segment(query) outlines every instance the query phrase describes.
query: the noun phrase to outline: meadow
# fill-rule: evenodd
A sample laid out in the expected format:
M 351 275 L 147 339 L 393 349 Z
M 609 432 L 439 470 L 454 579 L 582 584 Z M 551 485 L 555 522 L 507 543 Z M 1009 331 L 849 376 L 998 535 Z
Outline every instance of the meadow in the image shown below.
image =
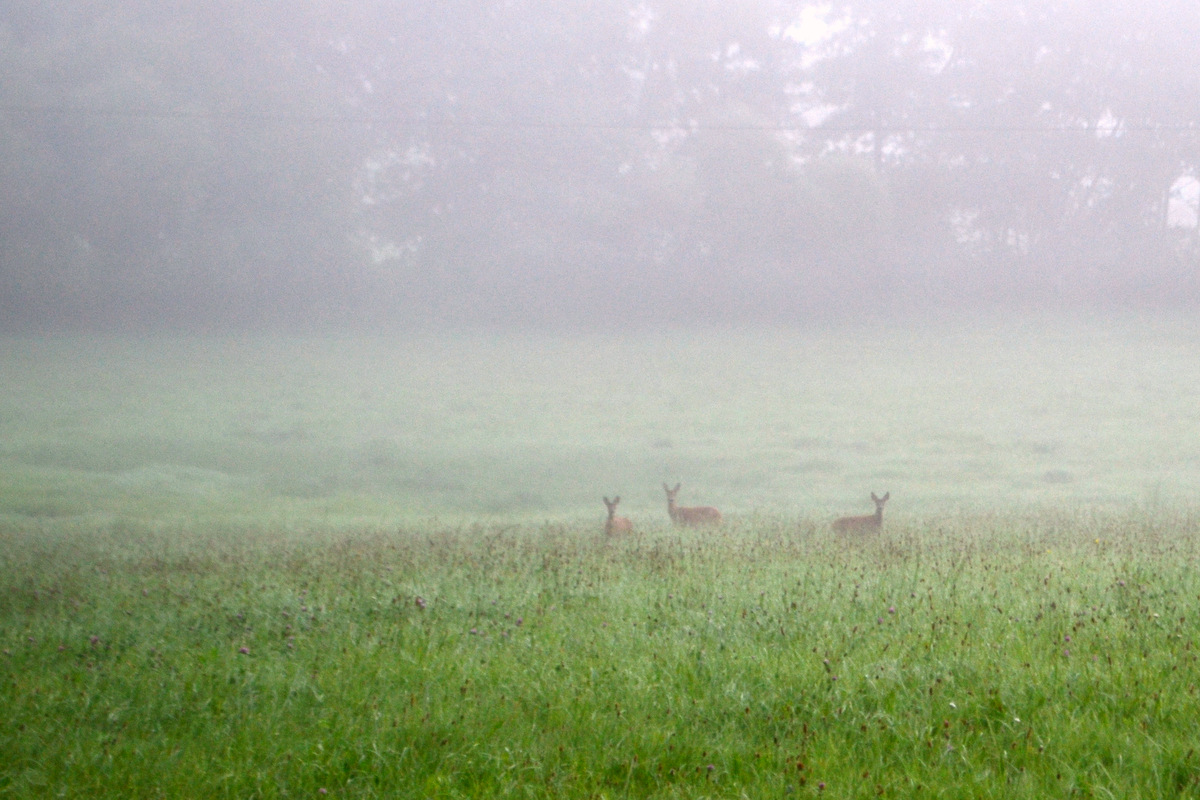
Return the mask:
M 0 705 L 0 793 L 6 796 L 271 797 L 893 797 L 1200 796 L 1197 535 L 1197 326 L 1177 320 L 1076 321 L 821 331 L 739 331 L 307 338 L 9 339 L 0 359 Z M 728 520 L 720 529 L 680 530 L 668 525 L 662 482 L 684 482 L 681 502 L 719 505 Z M 833 536 L 828 523 L 839 514 L 870 512 L 870 491 L 892 492 L 879 535 Z M 634 534 L 605 540 L 601 495 L 621 494 Z

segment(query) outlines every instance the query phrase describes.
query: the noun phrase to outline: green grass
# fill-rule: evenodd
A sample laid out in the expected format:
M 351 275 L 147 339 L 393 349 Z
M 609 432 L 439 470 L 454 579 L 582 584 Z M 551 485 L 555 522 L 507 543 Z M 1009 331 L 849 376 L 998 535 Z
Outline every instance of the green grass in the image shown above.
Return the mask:
M 1200 797 L 1197 537 L 1200 515 L 1191 493 L 1200 482 L 1199 325 L 1185 320 L 1128 320 L 902 328 L 316 338 L 6 339 L 0 349 L 0 765 L 0 796 L 261 797 Z M 715 533 L 668 529 L 662 481 L 683 481 L 682 503 L 718 505 L 730 523 Z M 840 540 L 828 531 L 834 516 L 870 512 L 869 492 L 891 491 L 882 537 Z M 638 535 L 605 543 L 601 495 L 619 494 Z
M 135 525 L 4 530 L 0 571 L 0 794 L 11 797 L 74 796 L 337 797 L 896 797 L 1199 796 L 1200 581 L 1195 574 L 1197 511 L 977 516 L 888 528 L 879 539 L 837 540 L 815 523 L 762 517 L 714 534 L 653 529 L 621 542 L 603 543 L 594 527 L 486 527 L 304 532 L 265 530 L 154 531 Z
M 892 491 L 891 514 L 1082 504 L 1118 508 L 1150 501 L 1188 502 L 1200 479 L 1200 409 L 1193 392 L 1200 383 L 1200 325 L 1190 321 L 1012 322 L 1001 323 L 799 331 L 776 329 L 618 333 L 311 338 L 258 335 L 243 337 L 7 339 L 0 355 L 0 513 L 33 517 L 94 515 L 141 519 L 336 522 L 579 522 L 604 513 L 601 495 L 622 494 L 622 513 L 647 522 L 665 518 L 662 481 L 683 482 L 682 504 L 712 504 L 737 517 L 762 512 L 835 516 L 870 511 L 869 492 Z

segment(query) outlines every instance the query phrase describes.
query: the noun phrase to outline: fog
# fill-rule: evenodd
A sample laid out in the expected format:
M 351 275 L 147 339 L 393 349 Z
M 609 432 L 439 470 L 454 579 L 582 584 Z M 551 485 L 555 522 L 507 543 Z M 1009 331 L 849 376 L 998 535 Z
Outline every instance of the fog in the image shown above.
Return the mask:
M 1189 305 L 1197 298 L 1200 92 L 1194 61 L 1200 15 L 1186 2 L 771 2 L 390 2 L 257 4 L 15 1 L 0 22 L 0 323 L 7 330 L 148 328 L 155 330 L 496 325 L 784 322 L 1018 308 L 1117 309 Z

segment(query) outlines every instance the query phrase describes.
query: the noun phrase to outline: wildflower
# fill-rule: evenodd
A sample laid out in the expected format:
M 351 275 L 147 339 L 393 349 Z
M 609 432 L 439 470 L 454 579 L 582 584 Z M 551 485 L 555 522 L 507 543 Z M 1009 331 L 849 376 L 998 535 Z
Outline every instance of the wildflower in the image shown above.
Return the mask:
M 1064 641 L 1068 643 L 1072 640 L 1069 634 L 1068 634 L 1064 636 Z
M 415 603 L 418 608 L 424 610 L 427 604 L 424 598 L 420 596 L 415 597 Z
M 889 606 L 888 611 L 889 614 L 895 614 L 896 610 L 894 606 Z
M 522 626 L 523 624 L 523 617 L 518 617 L 515 623 L 518 627 Z
M 250 652 L 248 647 L 247 646 L 244 646 L 240 647 L 238 652 L 243 655 L 249 655 Z

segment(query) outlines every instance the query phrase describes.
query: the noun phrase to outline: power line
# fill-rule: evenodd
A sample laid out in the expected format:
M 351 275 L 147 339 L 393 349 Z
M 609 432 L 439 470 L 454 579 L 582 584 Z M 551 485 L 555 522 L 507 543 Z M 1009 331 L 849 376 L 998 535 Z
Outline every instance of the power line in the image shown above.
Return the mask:
M 137 120 L 253 121 L 283 124 L 332 125 L 396 125 L 411 127 L 511 130 L 515 131 L 562 130 L 759 132 L 800 133 L 833 133 L 876 132 L 890 134 L 1079 134 L 1116 137 L 1133 133 L 1200 133 L 1200 122 L 1131 125 L 1122 123 L 1101 127 L 1078 124 L 1046 125 L 875 125 L 866 124 L 774 125 L 731 124 L 684 122 L 646 123 L 622 122 L 556 122 L 517 120 L 449 119 L 426 119 L 403 115 L 312 114 L 286 111 L 154 109 L 122 109 L 39 106 L 0 105 L 0 113 L 30 116 L 86 117 Z

